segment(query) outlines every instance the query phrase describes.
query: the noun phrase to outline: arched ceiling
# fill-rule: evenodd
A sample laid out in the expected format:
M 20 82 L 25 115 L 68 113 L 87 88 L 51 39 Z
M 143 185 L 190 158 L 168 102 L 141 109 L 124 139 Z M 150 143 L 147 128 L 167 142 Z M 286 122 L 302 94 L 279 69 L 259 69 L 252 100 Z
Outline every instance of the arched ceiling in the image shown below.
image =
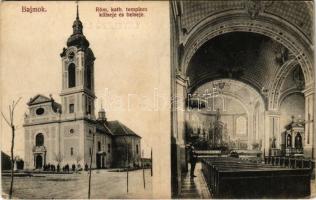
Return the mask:
M 294 26 L 298 29 L 312 42 L 313 31 L 312 27 L 313 21 L 313 1 L 273 1 L 275 2 L 267 1 L 250 0 L 232 1 L 226 1 L 218 0 L 216 1 L 181 1 L 182 15 L 181 27 L 187 32 L 190 32 L 193 28 L 198 23 L 209 16 L 219 13 L 227 11 L 244 11 L 245 13 L 249 13 L 253 17 L 262 13 L 266 13 L 274 15 L 286 21 Z
M 231 32 L 249 32 L 261 34 L 273 39 L 286 47 L 296 59 L 293 59 L 301 65 L 306 84 L 310 87 L 313 83 L 314 79 L 313 56 L 313 17 L 314 13 L 313 8 L 313 1 L 271 1 L 249 0 L 241 0 L 237 1 L 233 0 L 227 1 L 213 0 L 215 1 L 178 1 L 172 3 L 173 11 L 175 15 L 173 15 L 177 23 L 179 51 L 179 70 L 185 77 L 189 63 L 196 52 L 203 44 L 217 36 Z M 274 89 L 269 93 L 275 93 Z
M 190 88 L 192 92 L 194 90 L 199 86 L 209 81 L 224 78 L 229 78 L 239 80 L 249 84 L 261 92 L 262 88 L 269 88 L 270 85 L 276 77 L 277 72 L 284 63 L 291 58 L 290 52 L 282 45 L 268 37 L 256 33 L 240 32 L 233 32 L 220 35 L 210 40 L 201 46 L 194 55 L 191 60 L 186 74 L 188 75 L 190 82 Z
M 192 93 L 192 97 L 189 99 L 199 99 L 200 101 L 207 102 L 207 110 L 211 109 L 211 111 L 217 111 L 213 109 L 214 105 L 212 104 L 216 98 L 218 102 L 222 97 L 228 97 L 238 101 L 244 108 L 250 114 L 257 104 L 260 104 L 263 108 L 265 105 L 261 95 L 255 89 L 248 85 L 242 82 L 230 79 L 221 79 L 219 80 L 211 81 L 204 84 L 200 86 Z

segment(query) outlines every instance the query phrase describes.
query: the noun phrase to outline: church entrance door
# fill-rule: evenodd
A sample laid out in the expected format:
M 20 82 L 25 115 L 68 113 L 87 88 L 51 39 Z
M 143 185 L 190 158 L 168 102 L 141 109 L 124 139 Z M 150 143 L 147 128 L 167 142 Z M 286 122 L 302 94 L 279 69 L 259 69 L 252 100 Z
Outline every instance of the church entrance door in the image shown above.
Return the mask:
M 102 168 L 105 168 L 105 159 L 106 159 L 104 154 L 102 157 Z
M 96 157 L 96 164 L 98 169 L 102 168 L 101 167 L 101 162 L 102 164 L 101 160 L 102 158 L 100 154 L 97 154 Z
M 36 158 L 36 169 L 41 169 L 43 164 L 43 159 L 41 155 L 37 155 Z

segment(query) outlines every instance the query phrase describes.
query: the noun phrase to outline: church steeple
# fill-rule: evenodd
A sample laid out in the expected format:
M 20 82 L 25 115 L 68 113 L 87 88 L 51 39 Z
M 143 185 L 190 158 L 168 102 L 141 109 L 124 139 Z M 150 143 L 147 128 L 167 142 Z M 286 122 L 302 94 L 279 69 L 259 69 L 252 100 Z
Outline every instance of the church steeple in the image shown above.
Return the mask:
M 102 100 L 101 103 L 101 108 L 98 113 L 98 120 L 104 122 L 108 121 L 107 120 L 106 115 L 106 113 L 102 105 Z
M 79 11 L 78 7 L 79 7 L 77 2 L 77 14 L 76 19 L 79 20 Z
M 91 118 L 89 117 L 95 118 L 94 111 L 94 101 L 96 97 L 94 90 L 94 62 L 95 58 L 93 52 L 89 47 L 89 43 L 83 33 L 83 26 L 80 20 L 79 15 L 79 7 L 77 4 L 76 9 L 75 19 L 72 26 L 73 32 L 67 41 L 67 48 L 63 48 L 63 51 L 60 55 L 62 59 L 62 88 L 61 92 L 63 113 L 69 114 L 76 113 L 76 117 L 80 116 Z
M 73 34 L 83 34 L 83 30 L 82 32 L 83 27 L 82 23 L 79 18 L 79 10 L 78 5 L 77 3 L 77 7 L 76 20 L 74 22 L 72 28 L 73 26 Z
M 89 43 L 88 41 L 83 34 L 83 26 L 81 20 L 80 22 L 79 13 L 79 7 L 77 2 L 76 11 L 76 17 L 75 21 L 74 21 L 72 26 L 73 30 L 73 34 L 68 38 L 67 42 L 67 46 L 73 46 L 80 47 L 85 49 L 85 48 L 89 47 Z

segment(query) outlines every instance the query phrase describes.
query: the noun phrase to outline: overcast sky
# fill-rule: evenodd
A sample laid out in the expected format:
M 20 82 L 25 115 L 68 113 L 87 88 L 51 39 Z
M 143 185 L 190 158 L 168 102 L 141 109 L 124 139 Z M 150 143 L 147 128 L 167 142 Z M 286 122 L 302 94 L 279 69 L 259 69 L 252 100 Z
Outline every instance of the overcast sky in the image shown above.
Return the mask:
M 154 137 L 164 133 L 168 139 L 170 130 L 161 133 L 158 122 L 161 118 L 161 111 L 153 111 L 154 97 L 157 93 L 161 97 L 170 97 L 169 36 L 168 2 L 91 2 L 79 2 L 80 18 L 84 27 L 84 34 L 89 41 L 96 58 L 95 63 L 95 91 L 97 98 L 95 102 L 96 111 L 100 109 L 101 100 L 103 100 L 103 106 L 107 108 L 107 120 L 119 120 L 133 130 L 142 137 L 142 146 L 145 151 L 145 156 L 149 156 Z M 19 126 L 16 133 L 16 153 L 23 157 L 24 141 L 23 116 L 27 109 L 26 102 L 37 94 L 47 95 L 52 94 L 56 101 L 60 102 L 59 94 L 61 89 L 61 59 L 59 55 L 66 44 L 67 38 L 72 34 L 72 25 L 75 18 L 75 2 L 3 2 L 1 12 L 1 100 L 1 110 L 8 116 L 8 106 L 12 100 L 22 97 L 21 102 L 17 105 L 15 123 Z M 148 11 L 143 18 L 111 18 L 99 17 L 95 7 L 104 7 L 108 8 L 112 7 L 146 7 Z M 1 149 L 8 153 L 10 148 L 11 133 L 9 128 L 1 118 Z M 47 11 L 46 13 L 21 13 L 22 5 L 27 6 L 44 6 Z M 130 110 L 128 110 L 128 97 L 130 101 Z M 169 116 L 169 112 L 165 112 L 165 116 Z M 165 103 L 160 101 L 159 105 Z

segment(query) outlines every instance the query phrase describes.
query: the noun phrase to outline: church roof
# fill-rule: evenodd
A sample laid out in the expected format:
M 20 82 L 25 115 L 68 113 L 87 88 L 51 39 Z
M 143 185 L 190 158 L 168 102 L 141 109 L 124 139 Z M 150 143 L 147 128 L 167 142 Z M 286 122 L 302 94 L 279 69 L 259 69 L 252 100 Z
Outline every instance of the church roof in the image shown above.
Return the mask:
M 141 138 L 140 136 L 136 134 L 136 133 L 126 126 L 120 122 L 116 120 L 114 121 L 109 121 L 107 125 L 111 131 L 114 136 L 133 136 Z
M 113 136 L 133 136 L 142 138 L 129 128 L 120 122 L 116 120 L 114 121 L 106 121 L 108 122 L 97 120 L 96 122 L 96 126 L 97 132 L 99 132 L 107 134 Z
M 113 134 L 109 128 L 107 127 L 106 122 L 97 120 L 96 127 L 97 132 L 99 132 L 107 134 L 113 136 Z

